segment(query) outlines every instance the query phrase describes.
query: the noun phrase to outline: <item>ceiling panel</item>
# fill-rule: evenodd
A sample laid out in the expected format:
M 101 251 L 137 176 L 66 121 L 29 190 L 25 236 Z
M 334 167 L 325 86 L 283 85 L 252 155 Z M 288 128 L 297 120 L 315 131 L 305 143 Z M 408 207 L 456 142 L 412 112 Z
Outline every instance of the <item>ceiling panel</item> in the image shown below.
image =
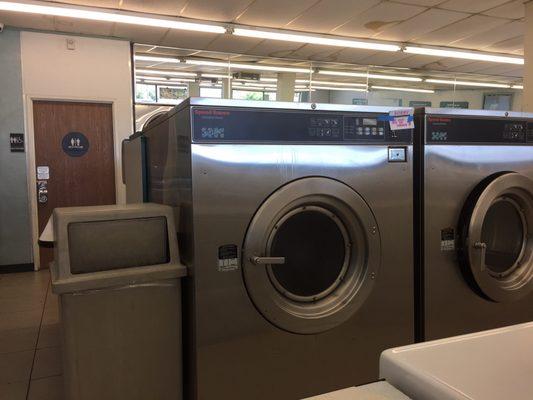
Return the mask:
M 375 53 L 366 58 L 359 61 L 364 64 L 382 66 L 393 65 L 397 62 L 408 57 L 411 57 L 411 55 L 400 52 L 375 52 Z
M 523 54 L 524 44 L 524 36 L 519 36 L 514 38 L 513 38 L 500 42 L 496 43 L 485 48 L 485 50 L 489 51 L 500 52 L 512 52 L 516 54 Z
M 366 11 L 352 19 L 348 22 L 334 30 L 335 34 L 358 37 L 373 37 L 392 25 L 402 22 L 426 10 L 422 7 L 387 2 L 383 2 L 378 5 Z
M 235 53 L 247 53 L 249 49 L 253 48 L 263 41 L 263 39 L 242 37 L 230 35 L 219 35 L 215 40 L 210 43 L 207 49 L 212 50 L 224 52 Z
M 269 27 L 282 27 L 303 13 L 319 1 L 311 0 L 255 0 L 236 20 L 236 22 L 249 25 Z
M 218 34 L 198 32 L 175 30 L 169 30 L 163 39 L 157 44 L 165 46 L 186 48 L 191 49 L 205 49 L 208 45 L 211 42 L 217 38 Z
M 98 21 L 91 21 L 80 19 L 74 19 L 62 17 L 54 17 L 54 26 L 56 31 L 101 36 L 111 36 L 114 27 L 114 23 Z
M 505 19 L 491 17 L 480 15 L 475 15 L 451 24 L 442 28 L 426 34 L 412 41 L 432 45 L 444 45 L 453 46 L 454 42 L 493 29 L 493 28 L 507 23 Z
M 245 54 L 249 54 L 256 55 L 266 57 L 288 57 L 289 55 L 303 46 L 301 43 L 286 42 L 267 40 L 263 40 L 257 45 L 249 49 Z
M 501 5 L 506 3 L 510 0 L 449 0 L 438 6 L 441 8 L 471 13 L 477 13 L 485 11 Z
M 460 20 L 468 17 L 468 14 L 451 11 L 436 9 L 430 9 L 406 21 L 386 29 L 374 37 L 385 40 L 402 41 L 409 41 L 415 38 L 419 38 L 426 33 L 430 32 Z
M 354 63 L 358 64 L 369 57 L 375 54 L 375 50 L 369 50 L 357 49 L 347 48 L 338 52 L 335 56 L 337 62 L 348 63 Z
M 35 14 L 23 14 L 12 12 L 6 12 L 2 11 L 4 12 L 0 12 L 0 21 L 7 26 L 14 26 L 24 28 L 28 28 L 40 30 L 54 31 L 54 17 L 37 15 Z
M 476 49 L 482 49 L 496 43 L 522 35 L 524 31 L 524 23 L 516 21 L 513 21 L 496 27 L 488 31 L 465 38 L 454 43 L 455 46 L 460 47 Z
M 504 18 L 516 19 L 520 19 L 525 17 L 525 9 L 524 0 L 516 0 L 511 2 L 484 12 L 484 14 L 497 17 Z
M 158 14 L 175 16 L 179 15 L 180 11 L 186 3 L 186 0 L 159 0 L 155 1 L 137 0 L 120 0 L 120 9 L 133 11 L 140 12 Z
M 226 0 L 222 1 L 218 0 L 189 0 L 181 12 L 181 16 L 200 19 L 229 22 L 232 21 L 244 11 L 249 5 L 253 3 L 253 0 Z
M 45 0 L 46 2 L 53 3 L 61 3 L 79 5 L 96 7 L 109 8 L 114 8 L 118 9 L 120 4 L 120 0 L 59 0 L 55 1 Z
M 197 54 L 198 52 L 197 50 L 193 50 L 179 49 L 169 47 L 157 46 L 153 46 L 147 51 L 150 53 L 156 55 L 172 56 L 177 57 L 182 57 L 191 56 Z M 143 51 L 142 49 L 138 51 Z
M 139 42 L 143 43 L 156 44 L 160 42 L 164 37 L 168 30 L 168 29 L 153 27 L 137 26 L 126 24 L 115 24 L 113 31 L 113 36 L 124 38 L 134 42 Z
M 287 24 L 285 28 L 313 32 L 318 32 L 327 33 L 370 8 L 378 4 L 381 0 L 362 0 L 355 2 L 352 0 L 323 0 Z
M 336 61 L 335 55 L 339 52 L 339 48 L 334 48 L 325 46 L 313 45 L 309 44 L 299 48 L 290 55 L 292 58 L 305 59 L 320 61 Z
M 430 7 L 435 6 L 443 2 L 445 0 L 403 0 L 400 2 L 407 4 L 423 6 Z
M 480 69 L 475 72 L 477 73 L 491 75 L 497 75 L 512 74 L 515 70 L 516 72 L 516 67 L 515 65 L 503 64 L 498 64 L 490 65 L 490 66 L 485 63 L 485 65 L 480 65 Z
M 417 55 L 413 55 L 405 58 L 394 63 L 394 66 L 400 67 L 411 68 L 424 68 L 428 64 L 435 62 L 438 58 L 433 56 Z

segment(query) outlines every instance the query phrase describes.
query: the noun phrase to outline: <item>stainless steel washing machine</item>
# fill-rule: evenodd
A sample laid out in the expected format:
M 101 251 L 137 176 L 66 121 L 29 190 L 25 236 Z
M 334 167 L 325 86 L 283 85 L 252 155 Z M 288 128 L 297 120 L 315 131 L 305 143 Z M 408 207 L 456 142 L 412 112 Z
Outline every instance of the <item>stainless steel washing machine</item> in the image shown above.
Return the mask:
M 415 197 L 415 218 L 417 294 L 417 340 L 429 340 L 484 330 L 533 320 L 533 114 L 461 110 L 421 109 L 416 112 L 417 129 L 415 151 L 415 179 L 417 190 Z
M 180 105 L 145 131 L 147 165 L 148 201 L 174 205 L 179 222 L 180 253 L 191 272 L 186 282 L 185 315 L 188 398 L 205 400 L 216 399 L 297 399 L 378 379 L 378 355 L 386 348 L 414 342 L 412 250 L 412 130 L 390 130 L 389 108 L 199 99 L 191 99 Z

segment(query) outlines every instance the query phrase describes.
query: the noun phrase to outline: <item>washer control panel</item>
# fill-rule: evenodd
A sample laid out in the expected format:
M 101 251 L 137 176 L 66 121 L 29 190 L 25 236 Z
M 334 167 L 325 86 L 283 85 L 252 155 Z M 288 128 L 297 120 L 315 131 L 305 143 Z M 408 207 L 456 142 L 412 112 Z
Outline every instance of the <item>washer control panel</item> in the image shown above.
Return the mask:
M 426 142 L 432 144 L 463 143 L 509 144 L 524 144 L 529 143 L 533 144 L 533 121 L 499 118 L 483 118 L 428 115 L 426 118 Z
M 366 113 L 341 113 L 313 111 L 283 110 L 201 107 L 192 107 L 193 141 L 198 142 L 310 142 L 343 143 L 351 142 L 360 143 L 393 143 L 408 144 L 412 143 L 413 130 L 390 130 L 390 118 L 388 114 Z

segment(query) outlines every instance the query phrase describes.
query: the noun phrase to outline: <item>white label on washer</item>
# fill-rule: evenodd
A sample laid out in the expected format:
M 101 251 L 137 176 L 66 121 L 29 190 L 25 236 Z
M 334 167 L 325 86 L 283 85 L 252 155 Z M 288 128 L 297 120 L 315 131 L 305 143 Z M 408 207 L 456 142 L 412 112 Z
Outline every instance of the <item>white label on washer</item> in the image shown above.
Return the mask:
M 454 228 L 445 228 L 441 230 L 441 236 L 440 247 L 441 251 L 454 251 L 455 249 L 455 232 Z
M 393 110 L 389 113 L 390 117 L 390 129 L 394 131 L 395 130 L 399 130 L 414 129 L 413 109 L 400 109 L 398 110 Z

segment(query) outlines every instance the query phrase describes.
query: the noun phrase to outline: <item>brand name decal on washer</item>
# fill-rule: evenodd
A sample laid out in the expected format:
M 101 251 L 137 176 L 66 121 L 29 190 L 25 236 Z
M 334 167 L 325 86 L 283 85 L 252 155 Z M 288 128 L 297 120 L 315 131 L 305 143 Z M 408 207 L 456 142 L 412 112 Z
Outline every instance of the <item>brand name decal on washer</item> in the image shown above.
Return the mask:
M 455 232 L 454 228 L 445 228 L 441 230 L 441 238 L 440 247 L 441 251 L 454 251 L 455 249 Z
M 219 246 L 218 253 L 218 263 L 217 268 L 219 272 L 225 272 L 237 270 L 239 268 L 238 257 L 238 246 L 231 244 L 227 245 Z

